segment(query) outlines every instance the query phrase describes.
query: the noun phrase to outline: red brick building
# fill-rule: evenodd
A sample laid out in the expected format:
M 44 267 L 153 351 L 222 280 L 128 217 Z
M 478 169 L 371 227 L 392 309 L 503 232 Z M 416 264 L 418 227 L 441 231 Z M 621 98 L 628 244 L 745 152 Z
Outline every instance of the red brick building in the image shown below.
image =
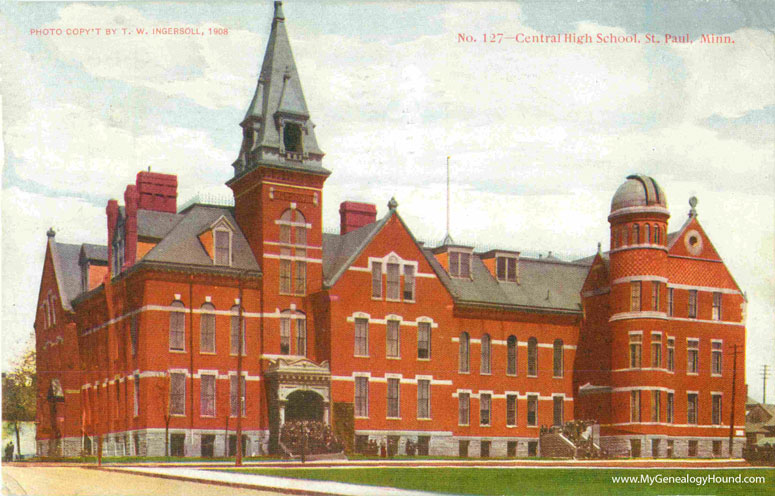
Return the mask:
M 733 403 L 737 455 L 744 438 L 744 336 L 744 298 L 697 220 L 694 208 L 682 229 L 669 235 L 665 194 L 651 178 L 631 175 L 614 196 L 611 212 L 611 252 L 569 263 L 553 257 L 533 259 L 505 249 L 479 252 L 448 240 L 436 248 L 418 242 L 390 199 L 388 215 L 378 220 L 373 204 L 342 202 L 339 233 L 323 231 L 322 206 L 326 171 L 290 46 L 279 1 L 255 95 L 242 122 L 243 142 L 228 186 L 234 191 L 234 206 L 194 203 L 177 210 L 177 177 L 142 171 L 124 193 L 124 204 L 107 203 L 107 246 L 62 244 L 50 230 L 35 324 L 38 356 L 38 448 L 41 455 L 93 452 L 101 438 L 105 454 L 215 456 L 236 451 L 236 416 L 241 415 L 244 451 L 249 455 L 277 451 L 280 428 L 288 421 L 314 418 L 350 435 L 355 450 L 375 439 L 403 453 L 409 440 L 423 453 L 480 457 L 538 455 L 539 427 L 579 419 L 596 419 L 600 425 L 600 445 L 612 453 L 639 456 L 725 456 Z M 735 398 L 732 388 L 733 345 L 738 346 Z

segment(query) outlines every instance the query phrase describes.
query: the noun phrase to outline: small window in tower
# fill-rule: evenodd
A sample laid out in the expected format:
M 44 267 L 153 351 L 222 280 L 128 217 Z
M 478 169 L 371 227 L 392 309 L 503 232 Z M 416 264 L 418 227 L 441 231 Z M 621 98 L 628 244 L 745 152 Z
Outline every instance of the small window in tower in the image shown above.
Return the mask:
M 302 151 L 301 129 L 299 125 L 294 123 L 286 123 L 284 126 L 284 144 L 286 152 L 301 153 Z

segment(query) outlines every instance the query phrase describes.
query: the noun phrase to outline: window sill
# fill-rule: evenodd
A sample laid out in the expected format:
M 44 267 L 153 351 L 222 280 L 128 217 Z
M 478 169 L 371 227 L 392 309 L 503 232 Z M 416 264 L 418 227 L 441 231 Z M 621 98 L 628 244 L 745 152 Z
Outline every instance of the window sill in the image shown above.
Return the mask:
M 375 296 L 372 295 L 371 300 L 376 301 L 383 301 L 383 299 L 380 295 L 379 297 Z
M 458 371 L 458 374 L 469 375 L 470 375 L 470 371 Z
M 564 375 L 560 375 L 562 376 L 553 376 L 553 379 L 564 379 Z
M 414 299 L 404 299 L 403 302 L 406 303 L 416 303 L 416 300 Z
M 215 415 L 200 415 L 200 418 L 217 418 L 217 416 Z
M 172 353 L 178 353 L 182 354 L 186 353 L 186 350 L 180 350 L 174 349 L 176 350 L 170 349 L 169 352 Z
M 401 357 L 386 357 L 386 359 L 391 360 L 401 360 Z
M 402 420 L 402 418 L 400 417 L 386 417 L 386 420 Z
M 188 416 L 185 413 L 181 414 L 176 413 L 174 414 L 170 414 L 171 417 L 176 417 L 185 418 Z
M 385 298 L 385 301 L 388 302 L 393 302 L 400 303 L 403 301 L 399 298 L 400 299 L 389 298 Z
M 359 419 L 363 420 L 367 420 L 370 418 L 367 416 L 354 416 L 354 419 L 358 420 Z
M 493 375 L 492 374 L 491 372 L 480 372 L 480 375 L 489 376 Z
M 230 353 L 229 356 L 232 357 L 237 357 L 240 355 L 237 353 Z M 243 357 L 246 357 L 248 353 L 244 352 L 242 354 Z M 290 355 L 281 355 L 284 356 L 292 356 Z
M 506 427 L 509 429 L 513 429 L 518 427 L 517 426 L 516 424 L 514 425 L 508 425 L 507 423 Z
M 517 377 L 517 374 L 514 374 L 506 373 L 506 376 L 509 377 Z
M 420 421 L 430 421 L 434 420 L 432 418 L 428 418 L 422 417 L 423 418 L 418 417 L 417 420 Z
M 700 374 L 697 372 L 687 372 L 686 375 L 691 376 L 697 376 Z
M 428 358 L 419 358 L 418 356 L 417 360 L 419 361 L 423 361 L 428 362 L 432 359 Z
M 356 355 L 358 354 L 352 356 L 355 358 L 370 358 L 370 356 L 368 355 Z
M 212 355 L 214 356 L 218 354 L 215 352 L 201 352 L 200 350 L 200 355 Z
M 536 378 L 539 376 L 535 375 L 527 375 L 528 378 Z
M 488 428 L 492 427 L 491 424 L 480 424 L 480 427 L 484 427 Z
M 711 373 L 711 377 L 722 377 L 722 374 L 720 373 Z
M 470 424 L 458 424 L 459 427 L 470 427 Z
M 235 415 L 231 414 L 230 413 L 229 418 L 235 419 L 238 417 Z M 245 418 L 247 417 L 246 414 L 244 414 L 240 417 Z

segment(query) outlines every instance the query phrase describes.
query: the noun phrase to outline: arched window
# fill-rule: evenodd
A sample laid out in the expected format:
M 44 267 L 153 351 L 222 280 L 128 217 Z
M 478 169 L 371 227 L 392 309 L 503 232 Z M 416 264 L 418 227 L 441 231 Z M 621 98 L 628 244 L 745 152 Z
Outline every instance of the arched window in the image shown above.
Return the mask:
M 230 328 L 230 353 L 233 355 L 238 355 L 240 344 L 239 337 L 241 333 L 242 356 L 246 356 L 245 327 L 245 321 L 244 310 L 243 308 L 242 325 L 242 329 L 240 334 L 240 308 L 238 304 L 231 307 Z
M 654 244 L 660 244 L 660 231 L 659 226 L 658 224 L 654 224 L 653 228 Z
M 507 375 L 517 375 L 517 340 L 515 336 L 512 335 L 507 338 Z
M 628 234 L 628 230 L 626 226 L 621 229 L 621 237 L 620 246 L 626 246 L 628 242 L 627 240 Z
M 485 374 L 491 374 L 491 339 L 489 334 L 484 334 L 481 339 L 481 356 L 480 373 Z
M 469 366 L 469 353 L 470 341 L 468 333 L 462 332 L 459 338 L 459 371 L 461 372 L 468 373 L 470 369 Z
M 216 323 L 215 308 L 211 303 L 204 303 L 201 308 L 200 333 L 200 353 L 215 353 L 216 333 L 215 327 Z
M 639 224 L 633 224 L 632 243 L 634 245 L 636 245 L 640 243 L 639 229 Z
M 288 245 L 280 247 L 280 262 L 279 272 L 280 292 L 284 294 L 291 294 L 302 295 L 306 294 L 306 287 L 307 225 L 305 217 L 298 209 L 288 209 L 283 212 L 279 221 L 280 234 L 279 239 L 281 244 Z
M 185 307 L 183 303 L 179 301 L 174 301 L 171 305 L 169 331 L 169 346 L 170 350 L 180 351 L 185 350 L 185 332 L 186 318 Z
M 651 242 L 650 231 L 650 225 L 648 224 L 644 224 L 644 241 L 645 243 L 649 243 Z
M 527 375 L 533 377 L 537 376 L 537 339 L 534 337 L 530 337 L 528 341 L 528 352 Z
M 557 339 L 554 341 L 553 352 L 553 377 L 563 377 L 564 373 L 563 341 L 561 339 Z

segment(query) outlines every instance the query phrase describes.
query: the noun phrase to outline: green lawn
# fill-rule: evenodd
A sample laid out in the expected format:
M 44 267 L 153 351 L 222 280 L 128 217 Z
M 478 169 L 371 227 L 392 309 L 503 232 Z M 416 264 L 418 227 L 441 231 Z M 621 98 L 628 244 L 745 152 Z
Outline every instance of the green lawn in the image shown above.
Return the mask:
M 775 469 L 687 469 L 626 469 L 476 468 L 403 468 L 296 469 L 229 469 L 230 471 L 304 479 L 326 480 L 455 494 L 478 495 L 552 495 L 563 494 L 582 495 L 586 494 L 647 495 L 679 494 L 684 495 L 726 495 L 730 494 L 753 495 L 766 494 L 775 495 Z M 765 476 L 765 483 L 708 483 L 702 486 L 695 483 L 656 483 L 652 485 L 631 483 L 612 483 L 612 476 L 628 476 L 641 477 L 641 474 L 666 477 L 699 477 L 711 475 L 719 477 L 741 477 Z

